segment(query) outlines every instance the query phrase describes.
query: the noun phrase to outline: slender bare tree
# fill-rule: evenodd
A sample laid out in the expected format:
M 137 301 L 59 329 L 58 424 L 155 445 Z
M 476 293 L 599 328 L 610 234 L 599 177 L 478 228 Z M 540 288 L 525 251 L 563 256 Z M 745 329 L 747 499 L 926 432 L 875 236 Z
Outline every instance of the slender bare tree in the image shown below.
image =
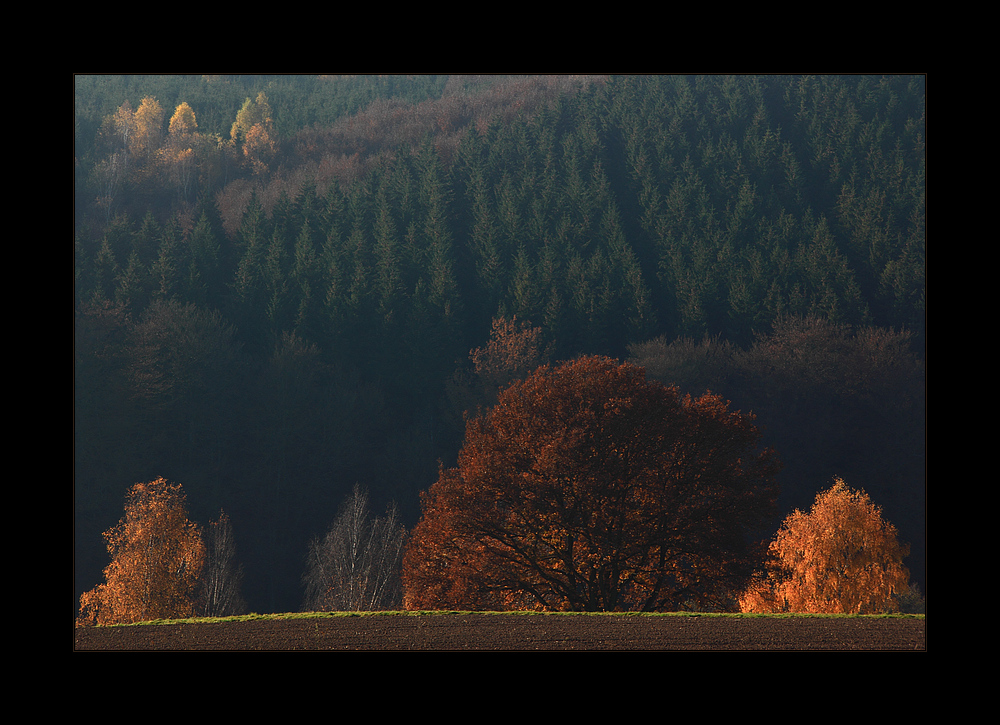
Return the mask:
M 243 567 L 236 562 L 235 541 L 230 520 L 223 510 L 216 521 L 210 522 L 204 538 L 206 549 L 206 563 L 203 576 L 201 596 L 199 602 L 199 614 L 206 617 L 236 615 L 246 613 L 246 605 L 241 594 Z
M 315 537 L 310 544 L 303 582 L 306 588 L 303 611 L 368 611 L 398 608 L 401 603 L 400 568 L 405 535 L 395 503 L 390 503 L 384 516 L 371 518 L 367 491 L 355 485 L 352 493 L 344 503 L 331 527 L 323 538 Z

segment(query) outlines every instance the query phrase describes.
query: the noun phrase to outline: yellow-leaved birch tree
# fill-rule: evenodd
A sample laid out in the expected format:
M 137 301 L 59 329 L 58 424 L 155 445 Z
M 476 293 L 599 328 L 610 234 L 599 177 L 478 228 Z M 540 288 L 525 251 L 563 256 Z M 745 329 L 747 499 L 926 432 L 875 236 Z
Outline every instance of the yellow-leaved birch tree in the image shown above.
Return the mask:
M 172 484 L 161 477 L 151 482 L 135 484 L 126 496 L 125 515 L 116 526 L 104 533 L 111 562 L 104 570 L 105 582 L 81 596 L 77 625 L 107 625 L 192 616 L 206 551 L 199 526 L 187 519 L 186 498 L 179 484 Z
M 896 528 L 882 518 L 881 508 L 873 504 L 865 492 L 852 489 L 839 477 L 830 489 L 819 492 L 809 513 L 796 510 L 786 518 L 770 546 L 771 564 L 766 578 L 748 589 L 740 599 L 742 612 L 774 612 L 837 613 L 869 614 L 898 611 L 898 597 L 908 592 L 909 572 L 903 561 L 909 553 L 909 547 L 899 542 Z

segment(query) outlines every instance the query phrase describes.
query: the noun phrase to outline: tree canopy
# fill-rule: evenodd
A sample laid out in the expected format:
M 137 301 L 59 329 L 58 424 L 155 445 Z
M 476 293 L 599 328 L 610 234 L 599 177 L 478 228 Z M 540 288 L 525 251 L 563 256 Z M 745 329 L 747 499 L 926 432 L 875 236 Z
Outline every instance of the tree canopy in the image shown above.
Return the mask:
M 200 528 L 187 518 L 186 498 L 180 485 L 171 483 L 161 477 L 151 482 L 134 484 L 126 499 L 125 514 L 118 525 L 104 533 L 111 562 L 104 570 L 105 582 L 81 596 L 78 622 L 101 625 L 131 623 L 155 619 L 191 616 L 194 611 L 205 554 Z
M 771 563 L 765 580 L 752 585 L 741 598 L 741 609 L 750 612 L 795 612 L 869 614 L 898 611 L 898 598 L 908 591 L 910 573 L 903 562 L 910 548 L 900 543 L 895 526 L 883 519 L 881 509 L 873 503 L 865 492 L 853 490 L 841 479 L 837 479 L 832 487 L 817 494 L 814 504 L 808 513 L 796 510 L 786 518 L 770 546 Z
M 642 369 L 596 355 L 540 369 L 502 392 L 494 408 L 469 421 L 456 468 L 442 468 L 438 480 L 422 497 L 422 518 L 413 531 L 404 558 L 405 605 L 412 608 L 531 609 L 580 611 L 673 610 L 690 605 L 720 605 L 746 585 L 763 551 L 755 537 L 773 512 L 778 461 L 772 451 L 759 449 L 760 437 L 751 415 L 734 412 L 718 396 L 681 397 L 675 388 L 646 380 Z

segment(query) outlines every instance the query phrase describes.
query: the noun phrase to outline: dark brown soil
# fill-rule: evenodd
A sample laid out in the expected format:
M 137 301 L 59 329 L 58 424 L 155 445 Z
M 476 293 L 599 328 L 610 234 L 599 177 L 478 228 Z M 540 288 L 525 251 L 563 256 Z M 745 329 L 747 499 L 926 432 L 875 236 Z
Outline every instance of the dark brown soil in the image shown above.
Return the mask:
M 113 650 L 126 651 L 165 650 L 182 651 L 205 650 L 251 651 L 534 651 L 538 650 L 615 651 L 705 650 L 758 651 L 824 650 L 829 651 L 926 651 L 925 619 L 912 617 L 872 618 L 787 617 L 783 618 L 690 616 L 618 616 L 511 615 L 450 613 L 425 615 L 382 614 L 218 623 L 163 624 L 121 627 L 91 627 L 75 629 L 75 651 Z

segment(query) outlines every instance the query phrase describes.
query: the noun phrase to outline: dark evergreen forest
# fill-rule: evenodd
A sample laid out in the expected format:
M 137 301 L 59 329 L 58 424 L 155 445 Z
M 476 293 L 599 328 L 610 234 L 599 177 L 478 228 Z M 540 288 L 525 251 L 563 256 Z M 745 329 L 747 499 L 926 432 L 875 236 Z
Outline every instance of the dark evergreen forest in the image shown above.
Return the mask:
M 184 486 L 193 518 L 205 524 L 223 509 L 232 520 L 248 606 L 257 613 L 299 610 L 308 541 L 326 530 L 356 483 L 368 489 L 375 511 L 395 500 L 408 527 L 419 518 L 419 497 L 461 446 L 466 401 L 477 398 L 469 351 L 487 344 L 494 318 L 516 319 L 540 329 L 550 360 L 600 353 L 645 365 L 648 374 L 696 395 L 710 389 L 757 416 L 766 442 L 783 459 L 781 515 L 808 505 L 837 476 L 869 493 L 911 546 L 912 577 L 925 592 L 925 78 L 921 76 L 97 76 L 75 75 L 74 350 L 75 598 L 99 582 L 107 557 L 100 534 L 118 522 L 129 486 L 161 476 Z

